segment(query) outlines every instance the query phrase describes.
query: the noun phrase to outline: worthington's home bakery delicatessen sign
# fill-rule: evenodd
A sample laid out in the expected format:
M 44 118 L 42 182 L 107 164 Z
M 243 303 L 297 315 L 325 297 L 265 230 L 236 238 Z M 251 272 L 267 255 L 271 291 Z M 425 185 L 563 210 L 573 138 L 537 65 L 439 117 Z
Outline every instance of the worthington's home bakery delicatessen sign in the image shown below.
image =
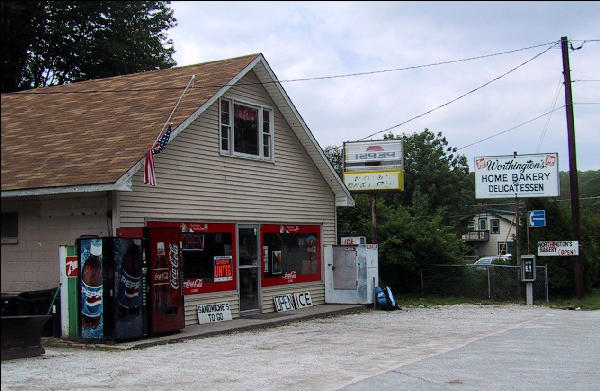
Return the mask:
M 507 198 L 516 197 L 520 198 L 535 197 L 558 197 L 560 192 L 558 166 L 558 153 L 545 153 L 543 154 L 536 154 L 482 157 L 475 157 L 475 182 L 476 198 L 480 199 L 493 198 Z

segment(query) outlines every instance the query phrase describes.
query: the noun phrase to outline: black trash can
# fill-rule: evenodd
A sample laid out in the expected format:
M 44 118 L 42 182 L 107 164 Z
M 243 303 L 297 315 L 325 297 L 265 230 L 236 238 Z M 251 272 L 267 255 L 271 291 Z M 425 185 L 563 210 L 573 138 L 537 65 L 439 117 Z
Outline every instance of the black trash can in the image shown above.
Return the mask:
M 61 337 L 60 295 L 60 293 L 57 294 L 57 288 L 52 288 L 43 290 L 23 292 L 19 294 L 16 298 L 17 315 L 45 315 L 49 313 L 52 317 L 52 320 L 46 323 L 42 331 L 42 337 Z

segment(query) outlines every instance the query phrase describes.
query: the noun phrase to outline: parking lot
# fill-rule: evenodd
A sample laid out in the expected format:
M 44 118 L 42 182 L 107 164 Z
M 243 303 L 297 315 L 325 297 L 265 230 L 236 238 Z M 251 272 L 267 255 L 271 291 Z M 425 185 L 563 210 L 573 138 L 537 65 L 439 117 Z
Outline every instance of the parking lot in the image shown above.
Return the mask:
M 581 386 L 600 384 L 597 364 L 600 360 L 600 312 L 554 310 L 539 306 L 507 305 L 484 306 L 476 305 L 457 305 L 428 308 L 414 308 L 394 312 L 372 311 L 334 317 L 307 320 L 269 329 L 253 330 L 127 351 L 48 347 L 44 356 L 2 362 L 2 390 L 77 390 L 92 389 L 131 390 L 293 390 L 428 389 L 545 389 L 549 385 L 578 380 Z M 530 378 L 522 377 L 529 372 L 516 361 L 525 359 L 530 349 L 538 358 L 555 363 L 554 370 L 534 370 Z M 557 379 L 555 383 L 549 382 L 555 371 Z M 535 387 L 543 379 L 544 387 Z

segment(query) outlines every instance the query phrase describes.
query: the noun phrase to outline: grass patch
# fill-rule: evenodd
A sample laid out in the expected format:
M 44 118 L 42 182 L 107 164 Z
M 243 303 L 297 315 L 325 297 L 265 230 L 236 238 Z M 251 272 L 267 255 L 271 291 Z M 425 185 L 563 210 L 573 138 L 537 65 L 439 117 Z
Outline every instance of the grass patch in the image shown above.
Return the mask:
M 405 295 L 395 295 L 395 300 L 400 307 L 430 307 L 447 305 L 470 304 L 487 305 L 508 304 L 508 303 L 515 304 L 512 302 L 500 301 L 496 301 L 489 299 L 483 299 L 467 297 L 446 296 L 430 295 L 423 296 Z
M 519 301 L 501 301 L 468 297 L 430 295 L 422 296 L 405 294 L 395 295 L 395 300 L 400 307 L 431 307 L 447 305 L 470 304 L 486 305 L 517 304 L 525 304 L 525 300 Z M 575 297 L 557 298 L 551 299 L 549 304 L 539 298 L 534 304 L 548 306 L 551 308 L 576 310 L 579 306 L 580 310 L 600 310 L 600 290 L 596 290 L 584 296 L 580 302 Z
M 600 290 L 594 290 L 586 295 L 579 301 L 573 297 L 561 298 L 557 298 L 551 299 L 547 305 L 552 308 L 565 309 L 569 309 L 573 310 L 579 308 L 582 310 L 600 310 Z M 545 301 L 543 304 L 546 305 Z

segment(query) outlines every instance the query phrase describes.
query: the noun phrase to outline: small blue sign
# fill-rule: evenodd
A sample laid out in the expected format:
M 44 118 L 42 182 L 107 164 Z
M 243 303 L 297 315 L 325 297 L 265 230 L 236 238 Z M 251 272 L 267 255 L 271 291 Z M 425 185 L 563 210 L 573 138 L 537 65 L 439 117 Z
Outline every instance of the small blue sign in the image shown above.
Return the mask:
M 545 227 L 546 225 L 546 217 L 545 210 L 531 210 L 533 211 L 529 211 L 529 227 Z

